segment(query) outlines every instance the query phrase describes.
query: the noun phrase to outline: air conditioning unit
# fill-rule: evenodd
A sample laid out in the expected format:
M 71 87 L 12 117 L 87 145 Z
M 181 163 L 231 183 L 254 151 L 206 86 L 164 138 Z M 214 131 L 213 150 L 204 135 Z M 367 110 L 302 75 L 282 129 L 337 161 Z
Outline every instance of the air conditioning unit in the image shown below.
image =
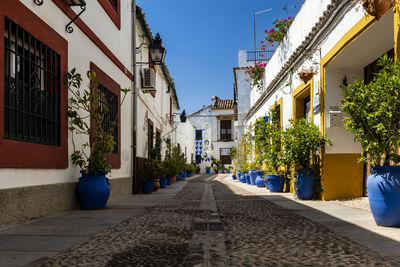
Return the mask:
M 154 93 L 156 92 L 155 83 L 156 79 L 155 75 L 155 71 L 151 68 L 145 68 L 143 69 L 142 78 L 142 89 L 143 93 Z

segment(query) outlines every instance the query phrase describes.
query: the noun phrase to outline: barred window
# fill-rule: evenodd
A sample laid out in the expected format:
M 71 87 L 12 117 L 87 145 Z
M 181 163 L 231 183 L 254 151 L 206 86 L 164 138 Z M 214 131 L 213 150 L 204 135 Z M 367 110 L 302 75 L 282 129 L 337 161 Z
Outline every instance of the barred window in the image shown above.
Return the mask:
M 113 154 L 117 154 L 118 152 L 118 100 L 118 96 L 112 92 L 100 83 L 99 83 L 97 87 L 98 91 L 100 91 L 99 98 L 99 103 L 100 107 L 107 107 L 103 122 L 102 123 L 102 128 L 106 133 L 111 134 L 114 138 L 115 143 L 114 147 Z
M 109 1 L 115 10 L 118 11 L 118 0 L 109 0 Z
M 59 146 L 60 140 L 60 55 L 7 17 L 5 17 L 4 48 L 4 138 L 21 141 L 41 144 Z

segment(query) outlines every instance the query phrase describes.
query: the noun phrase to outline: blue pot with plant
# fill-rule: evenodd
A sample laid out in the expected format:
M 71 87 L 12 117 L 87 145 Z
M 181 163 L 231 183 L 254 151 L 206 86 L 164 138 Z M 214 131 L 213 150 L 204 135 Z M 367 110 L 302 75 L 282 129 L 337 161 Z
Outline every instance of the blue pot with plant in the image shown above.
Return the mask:
M 241 180 L 242 172 L 241 171 L 237 171 L 237 177 L 240 182 Z
M 370 206 L 374 219 L 378 225 L 383 226 L 400 227 L 400 221 L 400 166 L 374 166 L 371 173 L 368 177 L 367 182 L 368 197 Z
M 304 170 L 297 170 L 295 176 L 294 187 L 296 194 L 300 199 L 305 200 L 310 200 L 313 198 L 314 194 L 315 178 L 313 174 L 311 169 L 306 169 Z
M 167 178 L 167 182 L 166 183 L 167 185 L 171 185 L 172 183 L 172 178 Z
M 245 183 L 249 184 L 250 185 L 251 184 L 250 175 L 251 174 L 247 173 L 245 175 Z
M 99 101 L 104 97 L 104 93 L 98 89 L 98 82 L 93 71 L 87 71 L 87 77 L 89 81 L 89 86 L 88 90 L 80 90 L 82 80 L 81 74 L 79 74 L 74 67 L 71 71 L 66 73 L 65 78 L 66 84 L 71 96 L 68 106 L 67 116 L 69 119 L 69 129 L 72 135 L 72 141 L 74 135 L 86 135 L 88 141 L 82 144 L 79 149 L 75 149 L 75 143 L 73 143 L 74 150 L 71 156 L 72 163 L 80 167 L 82 176 L 79 180 L 77 187 L 77 195 L 83 209 L 100 209 L 105 208 L 110 194 L 110 188 L 108 180 L 105 175 L 111 172 L 111 165 L 104 155 L 113 153 L 115 149 L 115 144 L 114 127 L 119 124 L 117 113 L 113 119 L 109 118 L 109 114 L 107 105 L 98 105 Z M 128 89 L 119 89 L 125 96 L 130 90 Z M 122 103 L 117 106 L 118 111 Z M 89 118 L 91 123 L 87 123 Z
M 167 178 L 160 178 L 160 188 L 166 188 L 167 184 Z
M 266 185 L 266 180 L 262 178 L 264 174 L 264 172 L 262 171 L 256 171 L 257 177 L 255 182 L 257 187 L 265 187 Z
M 232 175 L 232 179 L 235 180 L 237 179 L 236 175 Z
M 364 153 L 360 160 L 370 164 L 372 167 L 372 171 L 367 179 L 367 185 L 368 197 L 372 214 L 377 224 L 381 226 L 400 227 L 400 165 L 400 157 L 399 153 L 400 127 L 399 121 L 400 115 L 400 97 L 399 93 L 400 83 L 400 62 L 385 55 L 378 60 L 377 64 L 380 68 L 380 71 L 374 75 L 374 79 L 368 83 L 358 80 L 351 84 L 344 83 L 341 87 L 344 91 L 342 103 L 344 112 L 348 115 L 344 121 L 347 130 L 352 132 L 354 136 L 354 140 L 360 142 Z
M 293 182 L 294 182 L 295 192 L 298 198 L 305 200 L 309 200 L 319 196 L 320 192 L 315 191 L 316 185 L 315 187 L 316 181 L 320 183 L 320 179 L 316 179 L 315 174 L 313 170 L 319 170 L 321 167 L 319 163 L 320 156 L 322 149 L 327 145 L 331 145 L 331 140 L 321 134 L 319 127 L 303 118 L 295 121 L 291 120 L 291 125 L 286 128 L 283 140 L 283 145 L 287 150 L 289 158 L 294 166 L 298 166 L 301 168 L 296 171 L 296 175 Z
M 250 179 L 250 184 L 252 185 L 256 185 L 257 174 L 255 170 L 251 170 L 249 173 Z
M 268 184 L 270 192 L 283 192 L 284 183 L 284 179 L 283 175 L 267 175 L 266 178 L 266 180 Z
M 145 194 L 151 194 L 153 192 L 153 188 L 155 181 L 153 180 L 143 180 L 142 183 L 142 193 Z
M 108 178 L 106 178 L 106 174 L 100 174 L 94 175 L 89 173 L 87 174 L 82 170 L 81 172 L 82 176 L 79 180 L 77 190 L 78 198 L 80 202 L 83 209 L 105 209 L 110 193 L 110 188 Z

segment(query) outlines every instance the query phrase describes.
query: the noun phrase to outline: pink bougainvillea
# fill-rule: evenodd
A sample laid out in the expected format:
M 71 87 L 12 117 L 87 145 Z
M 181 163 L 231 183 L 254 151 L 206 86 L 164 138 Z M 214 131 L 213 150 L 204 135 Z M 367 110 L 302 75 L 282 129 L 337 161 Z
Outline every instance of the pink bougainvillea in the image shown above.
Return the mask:
M 281 20 L 277 19 L 273 22 L 274 27 L 269 30 L 265 30 L 266 35 L 265 40 L 261 41 L 262 47 L 261 49 L 270 46 L 274 46 L 275 43 L 280 43 L 283 39 L 285 37 L 286 33 L 294 19 L 293 17 L 289 17 Z
M 253 67 L 245 72 L 248 74 L 252 80 L 252 86 L 256 86 L 257 88 L 257 90 L 261 90 L 263 85 L 263 75 L 265 71 L 266 63 L 262 63 L 261 61 L 256 63 L 255 63 L 254 67 Z

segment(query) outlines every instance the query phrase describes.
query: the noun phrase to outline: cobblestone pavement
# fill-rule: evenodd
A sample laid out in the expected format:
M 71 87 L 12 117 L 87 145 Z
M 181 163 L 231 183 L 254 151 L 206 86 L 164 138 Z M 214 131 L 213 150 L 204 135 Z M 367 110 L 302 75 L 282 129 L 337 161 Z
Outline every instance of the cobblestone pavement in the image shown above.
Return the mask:
M 221 177 L 211 181 L 209 175 L 194 178 L 173 198 L 139 216 L 133 217 L 79 245 L 46 261 L 37 262 L 35 266 L 237 266 L 399 266 L 400 263 L 390 258 L 382 256 L 331 231 L 324 227 L 239 188 L 233 185 L 223 184 Z
M 213 188 L 220 214 L 225 227 L 226 242 L 230 266 L 399 266 L 400 263 L 388 257 L 383 256 L 367 248 L 337 234 L 323 226 L 291 212 L 267 200 L 252 194 L 233 185 L 221 183 L 219 178 L 214 183 Z

